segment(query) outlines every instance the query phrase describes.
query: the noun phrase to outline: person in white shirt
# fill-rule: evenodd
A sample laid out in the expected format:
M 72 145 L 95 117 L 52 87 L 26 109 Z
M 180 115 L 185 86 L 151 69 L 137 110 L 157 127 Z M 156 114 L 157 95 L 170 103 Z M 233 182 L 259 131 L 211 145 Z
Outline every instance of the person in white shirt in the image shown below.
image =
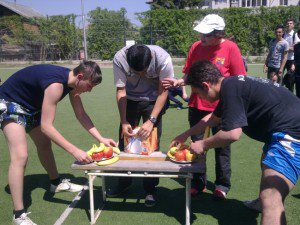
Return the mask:
M 295 67 L 293 66 L 294 62 L 294 46 L 296 42 L 296 32 L 294 31 L 295 21 L 293 18 L 290 18 L 286 20 L 286 31 L 283 36 L 284 39 L 288 42 L 289 46 L 288 52 L 287 59 L 284 69 L 286 70 L 286 73 L 283 80 L 283 84 L 292 92 L 294 91 L 295 77 L 294 73 Z

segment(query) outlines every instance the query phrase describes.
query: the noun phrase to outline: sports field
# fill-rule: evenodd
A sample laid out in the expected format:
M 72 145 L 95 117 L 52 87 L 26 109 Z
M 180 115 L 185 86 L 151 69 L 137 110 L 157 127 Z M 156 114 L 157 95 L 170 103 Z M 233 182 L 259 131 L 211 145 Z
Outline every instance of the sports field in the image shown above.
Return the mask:
M 252 212 L 244 207 L 242 201 L 256 198 L 259 190 L 260 174 L 260 159 L 262 144 L 243 136 L 241 140 L 232 145 L 232 188 L 228 195 L 228 200 L 220 202 L 212 199 L 213 182 L 215 178 L 214 167 L 214 151 L 210 151 L 207 158 L 208 170 L 208 191 L 200 196 L 192 199 L 191 209 L 192 207 L 191 221 L 192 225 L 254 225 L 260 223 L 260 214 Z M 183 180 L 165 179 L 160 179 L 158 190 L 159 197 L 157 207 L 147 209 L 144 205 L 144 195 L 140 179 L 136 181 L 130 190 L 120 198 L 109 198 L 96 224 L 111 225 L 135 225 L 139 224 L 150 225 L 166 225 L 185 224 L 185 192 Z M 25 204 L 33 221 L 40 225 L 64 224 L 69 225 L 82 225 L 89 224 L 89 195 L 87 191 L 75 207 L 68 208 L 77 194 L 73 193 L 59 193 L 53 196 L 49 191 L 49 181 L 45 172 L 40 164 L 32 141 L 28 137 L 29 158 L 25 176 L 25 186 L 24 190 Z M 103 68 L 103 82 L 90 93 L 82 95 L 84 105 L 93 122 L 105 137 L 111 137 L 117 140 L 119 117 L 115 97 L 115 89 L 113 85 L 113 79 L 112 68 Z M 67 96 L 58 106 L 55 124 L 58 129 L 70 142 L 87 151 L 95 142 L 77 122 Z M 8 150 L 3 135 L 1 131 L 0 139 L 0 225 L 10 224 L 12 219 L 12 206 L 11 197 L 5 190 L 9 160 Z M 163 133 L 161 143 L 161 151 L 167 151 L 171 139 L 188 128 L 187 115 L 187 109 L 179 110 L 171 107 L 163 117 Z M 59 171 L 63 177 L 70 178 L 74 182 L 85 184 L 87 180 L 83 172 L 72 171 L 70 167 L 74 160 L 73 157 L 60 148 L 53 144 L 54 151 Z M 300 185 L 298 184 L 288 197 L 285 203 L 287 220 L 290 225 L 296 225 L 300 224 L 299 208 L 300 204 Z M 248 74 L 262 77 L 262 65 L 250 65 Z M 3 82 L 18 69 L 0 69 L 0 76 Z M 96 202 L 97 207 L 101 202 L 101 181 L 97 178 L 95 195 L 99 197 Z M 181 67 L 175 67 L 177 77 L 181 76 Z M 112 179 L 107 183 L 111 186 L 116 181 Z

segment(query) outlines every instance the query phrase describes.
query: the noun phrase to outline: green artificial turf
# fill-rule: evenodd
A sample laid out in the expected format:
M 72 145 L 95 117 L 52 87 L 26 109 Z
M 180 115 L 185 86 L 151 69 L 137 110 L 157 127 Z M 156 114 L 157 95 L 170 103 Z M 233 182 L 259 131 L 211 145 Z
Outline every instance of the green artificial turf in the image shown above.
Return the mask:
M 214 150 L 210 151 L 207 156 L 208 191 L 192 200 L 192 208 L 191 221 L 192 225 L 213 225 L 217 224 L 224 225 L 254 225 L 260 223 L 260 215 L 247 210 L 243 205 L 242 201 L 256 198 L 259 190 L 260 174 L 260 157 L 262 144 L 243 136 L 240 140 L 232 145 L 232 187 L 227 200 L 219 202 L 212 199 L 213 182 L 215 178 L 214 167 Z M 107 225 L 113 224 L 128 225 L 142 224 L 147 225 L 166 225 L 185 224 L 185 192 L 183 180 L 161 179 L 158 187 L 159 193 L 159 202 L 155 208 L 144 208 L 144 195 L 140 178 L 136 179 L 131 189 L 121 197 L 109 199 L 97 223 Z M 24 195 L 26 208 L 33 213 L 29 216 L 39 225 L 53 225 L 77 194 L 74 193 L 60 193 L 53 196 L 48 190 L 49 182 L 44 170 L 40 164 L 34 146 L 29 138 L 29 156 L 28 165 L 26 169 Z M 102 84 L 89 93 L 81 95 L 86 110 L 103 136 L 112 137 L 117 141 L 119 116 L 116 104 L 112 70 L 104 68 L 102 71 L 104 76 Z M 95 142 L 76 120 L 67 97 L 58 105 L 55 126 L 66 138 L 81 149 L 88 150 Z M 0 132 L 0 223 L 2 225 L 11 224 L 12 210 L 11 196 L 4 191 L 7 183 L 7 174 L 9 163 L 8 151 L 3 133 Z M 167 151 L 170 141 L 181 132 L 188 128 L 187 115 L 187 109 L 179 110 L 171 107 L 163 117 L 163 133 L 161 141 L 161 151 Z M 72 171 L 70 167 L 74 160 L 73 157 L 60 148 L 53 144 L 53 148 L 60 173 L 75 182 L 84 184 L 86 180 L 83 171 Z M 89 224 L 89 196 L 87 192 L 72 211 L 63 224 L 68 225 L 76 224 L 80 225 Z M 300 186 L 298 184 L 285 201 L 287 219 L 290 225 L 300 225 L 299 203 L 300 199 Z M 262 65 L 249 65 L 248 74 L 264 77 L 262 70 Z M 101 182 L 99 178 L 95 181 L 95 197 L 99 196 L 95 204 L 101 204 Z M 3 81 L 17 69 L 0 69 L 0 75 Z M 108 186 L 115 185 L 116 179 L 108 179 Z M 181 68 L 175 67 L 177 77 L 181 77 Z

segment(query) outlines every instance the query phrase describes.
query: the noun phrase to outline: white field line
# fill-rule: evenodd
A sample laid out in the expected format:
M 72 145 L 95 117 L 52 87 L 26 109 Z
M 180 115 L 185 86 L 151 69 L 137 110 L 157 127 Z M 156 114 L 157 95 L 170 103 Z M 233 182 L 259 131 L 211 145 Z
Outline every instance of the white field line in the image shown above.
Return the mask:
M 63 224 L 63 223 L 67 218 L 81 198 L 83 197 L 85 193 L 88 189 L 88 180 L 84 186 L 84 189 L 76 195 L 72 202 L 71 203 L 65 210 L 57 220 L 54 224 L 55 225 L 59 225 Z

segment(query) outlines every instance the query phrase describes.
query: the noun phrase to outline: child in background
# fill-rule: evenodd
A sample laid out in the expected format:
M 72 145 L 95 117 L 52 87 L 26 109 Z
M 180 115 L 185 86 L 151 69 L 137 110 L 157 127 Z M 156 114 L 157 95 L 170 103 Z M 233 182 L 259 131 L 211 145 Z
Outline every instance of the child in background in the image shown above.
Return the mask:
M 179 96 L 186 102 L 189 102 L 189 98 L 186 92 L 185 86 L 178 86 L 180 87 L 176 87 L 169 89 L 168 95 L 167 108 L 168 109 L 170 105 L 170 101 L 174 102 L 176 106 L 176 109 L 179 110 L 183 109 L 183 103 L 176 98 L 174 97 Z

